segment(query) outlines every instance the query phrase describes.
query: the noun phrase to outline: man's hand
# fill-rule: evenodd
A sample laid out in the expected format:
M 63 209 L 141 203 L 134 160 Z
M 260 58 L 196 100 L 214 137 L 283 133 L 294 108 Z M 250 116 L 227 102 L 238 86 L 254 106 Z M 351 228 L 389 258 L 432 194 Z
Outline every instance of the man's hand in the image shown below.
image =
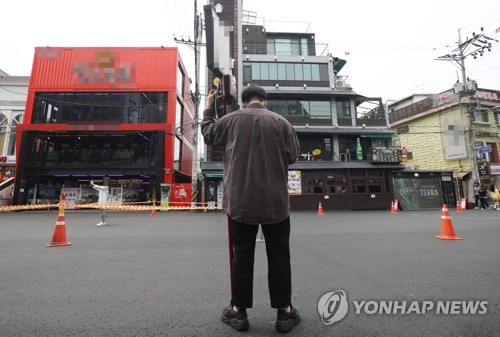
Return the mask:
M 94 183 L 92 179 L 90 182 L 91 187 L 92 186 L 94 186 Z
M 214 105 L 215 98 L 216 94 L 216 90 L 212 89 L 211 89 L 207 97 L 206 108 L 207 109 L 213 109 Z

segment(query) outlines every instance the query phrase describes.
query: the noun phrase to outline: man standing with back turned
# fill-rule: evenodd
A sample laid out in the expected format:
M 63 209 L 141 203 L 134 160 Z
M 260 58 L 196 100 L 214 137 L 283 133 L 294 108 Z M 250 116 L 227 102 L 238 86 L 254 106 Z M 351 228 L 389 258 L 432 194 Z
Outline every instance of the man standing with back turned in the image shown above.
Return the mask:
M 266 109 L 267 95 L 264 89 L 256 85 L 251 85 L 242 90 L 242 100 L 243 108 L 215 120 L 214 104 L 216 92 L 211 90 L 208 97 L 201 129 L 206 144 L 222 148 L 224 155 L 224 182 L 223 207 L 228 216 L 234 252 L 231 277 L 232 289 L 231 305 L 223 310 L 222 321 L 237 330 L 247 330 L 249 326 L 246 309 L 253 306 L 253 284 L 254 254 L 258 225 L 261 224 L 265 239 L 268 264 L 268 283 L 272 307 L 277 309 L 276 331 L 287 332 L 300 322 L 299 312 L 291 305 L 291 271 L 289 242 L 290 228 L 288 184 L 288 165 L 294 163 L 299 153 L 299 143 L 294 129 L 286 119 L 279 115 Z

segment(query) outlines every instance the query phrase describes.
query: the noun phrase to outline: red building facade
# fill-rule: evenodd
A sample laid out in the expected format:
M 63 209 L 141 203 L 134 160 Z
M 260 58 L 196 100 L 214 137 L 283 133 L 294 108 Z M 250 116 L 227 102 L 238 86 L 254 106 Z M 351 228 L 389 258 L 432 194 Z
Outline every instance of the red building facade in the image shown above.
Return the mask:
M 47 48 L 36 48 L 29 88 L 24 122 L 17 127 L 17 155 L 16 182 L 13 201 L 18 204 L 50 202 L 58 199 L 62 188 L 80 188 L 80 202 L 91 202 L 92 196 L 87 182 L 103 180 L 112 187 L 121 188 L 123 202 L 141 202 L 160 195 L 160 184 L 190 183 L 192 174 L 193 128 L 194 105 L 189 94 L 190 80 L 176 48 Z

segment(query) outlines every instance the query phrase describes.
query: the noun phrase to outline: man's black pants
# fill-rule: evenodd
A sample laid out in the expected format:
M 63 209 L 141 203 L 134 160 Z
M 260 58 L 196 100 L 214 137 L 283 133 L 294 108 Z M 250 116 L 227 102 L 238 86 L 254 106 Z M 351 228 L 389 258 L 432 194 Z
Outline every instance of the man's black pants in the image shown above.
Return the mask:
M 289 242 L 290 232 L 290 217 L 278 223 L 261 225 L 265 239 L 268 264 L 268 284 L 272 308 L 283 308 L 291 305 L 291 271 Z M 256 238 L 258 231 L 258 225 L 247 224 L 239 222 L 229 218 L 231 228 L 234 251 L 231 280 L 233 291 L 231 304 L 241 308 L 251 308 L 253 301 L 253 287 L 254 257 Z

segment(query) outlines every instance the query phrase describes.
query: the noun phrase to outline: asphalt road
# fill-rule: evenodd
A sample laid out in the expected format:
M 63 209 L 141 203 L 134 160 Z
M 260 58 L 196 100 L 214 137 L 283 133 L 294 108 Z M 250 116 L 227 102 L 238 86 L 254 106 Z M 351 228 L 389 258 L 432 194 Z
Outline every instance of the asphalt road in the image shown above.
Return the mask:
M 155 218 L 148 213 L 109 212 L 107 227 L 96 227 L 100 215 L 93 211 L 67 211 L 65 215 L 67 238 L 71 246 L 49 248 L 57 217 L 57 211 L 44 211 L 0 213 L 0 336 L 242 336 L 265 336 L 282 335 L 274 331 L 275 311 L 270 308 L 267 286 L 267 266 L 264 243 L 257 242 L 254 284 L 254 308 L 249 310 L 250 330 L 240 334 L 220 321 L 221 310 L 229 303 L 229 277 L 226 217 L 221 213 L 159 212 Z M 450 211 L 454 229 L 463 241 L 442 241 L 434 237 L 440 232 L 441 210 L 390 213 L 386 211 L 332 212 L 325 209 L 325 216 L 319 216 L 314 212 L 292 212 L 291 252 L 292 256 L 293 302 L 301 313 L 302 321 L 288 336 L 454 336 L 500 336 L 500 212 L 471 210 L 460 213 Z M 352 301 L 432 301 L 487 301 L 487 313 L 474 315 L 425 313 L 368 314 L 365 310 L 357 314 Z M 323 294 L 336 290 L 346 291 L 349 307 L 346 318 L 331 325 L 323 324 L 316 305 Z

